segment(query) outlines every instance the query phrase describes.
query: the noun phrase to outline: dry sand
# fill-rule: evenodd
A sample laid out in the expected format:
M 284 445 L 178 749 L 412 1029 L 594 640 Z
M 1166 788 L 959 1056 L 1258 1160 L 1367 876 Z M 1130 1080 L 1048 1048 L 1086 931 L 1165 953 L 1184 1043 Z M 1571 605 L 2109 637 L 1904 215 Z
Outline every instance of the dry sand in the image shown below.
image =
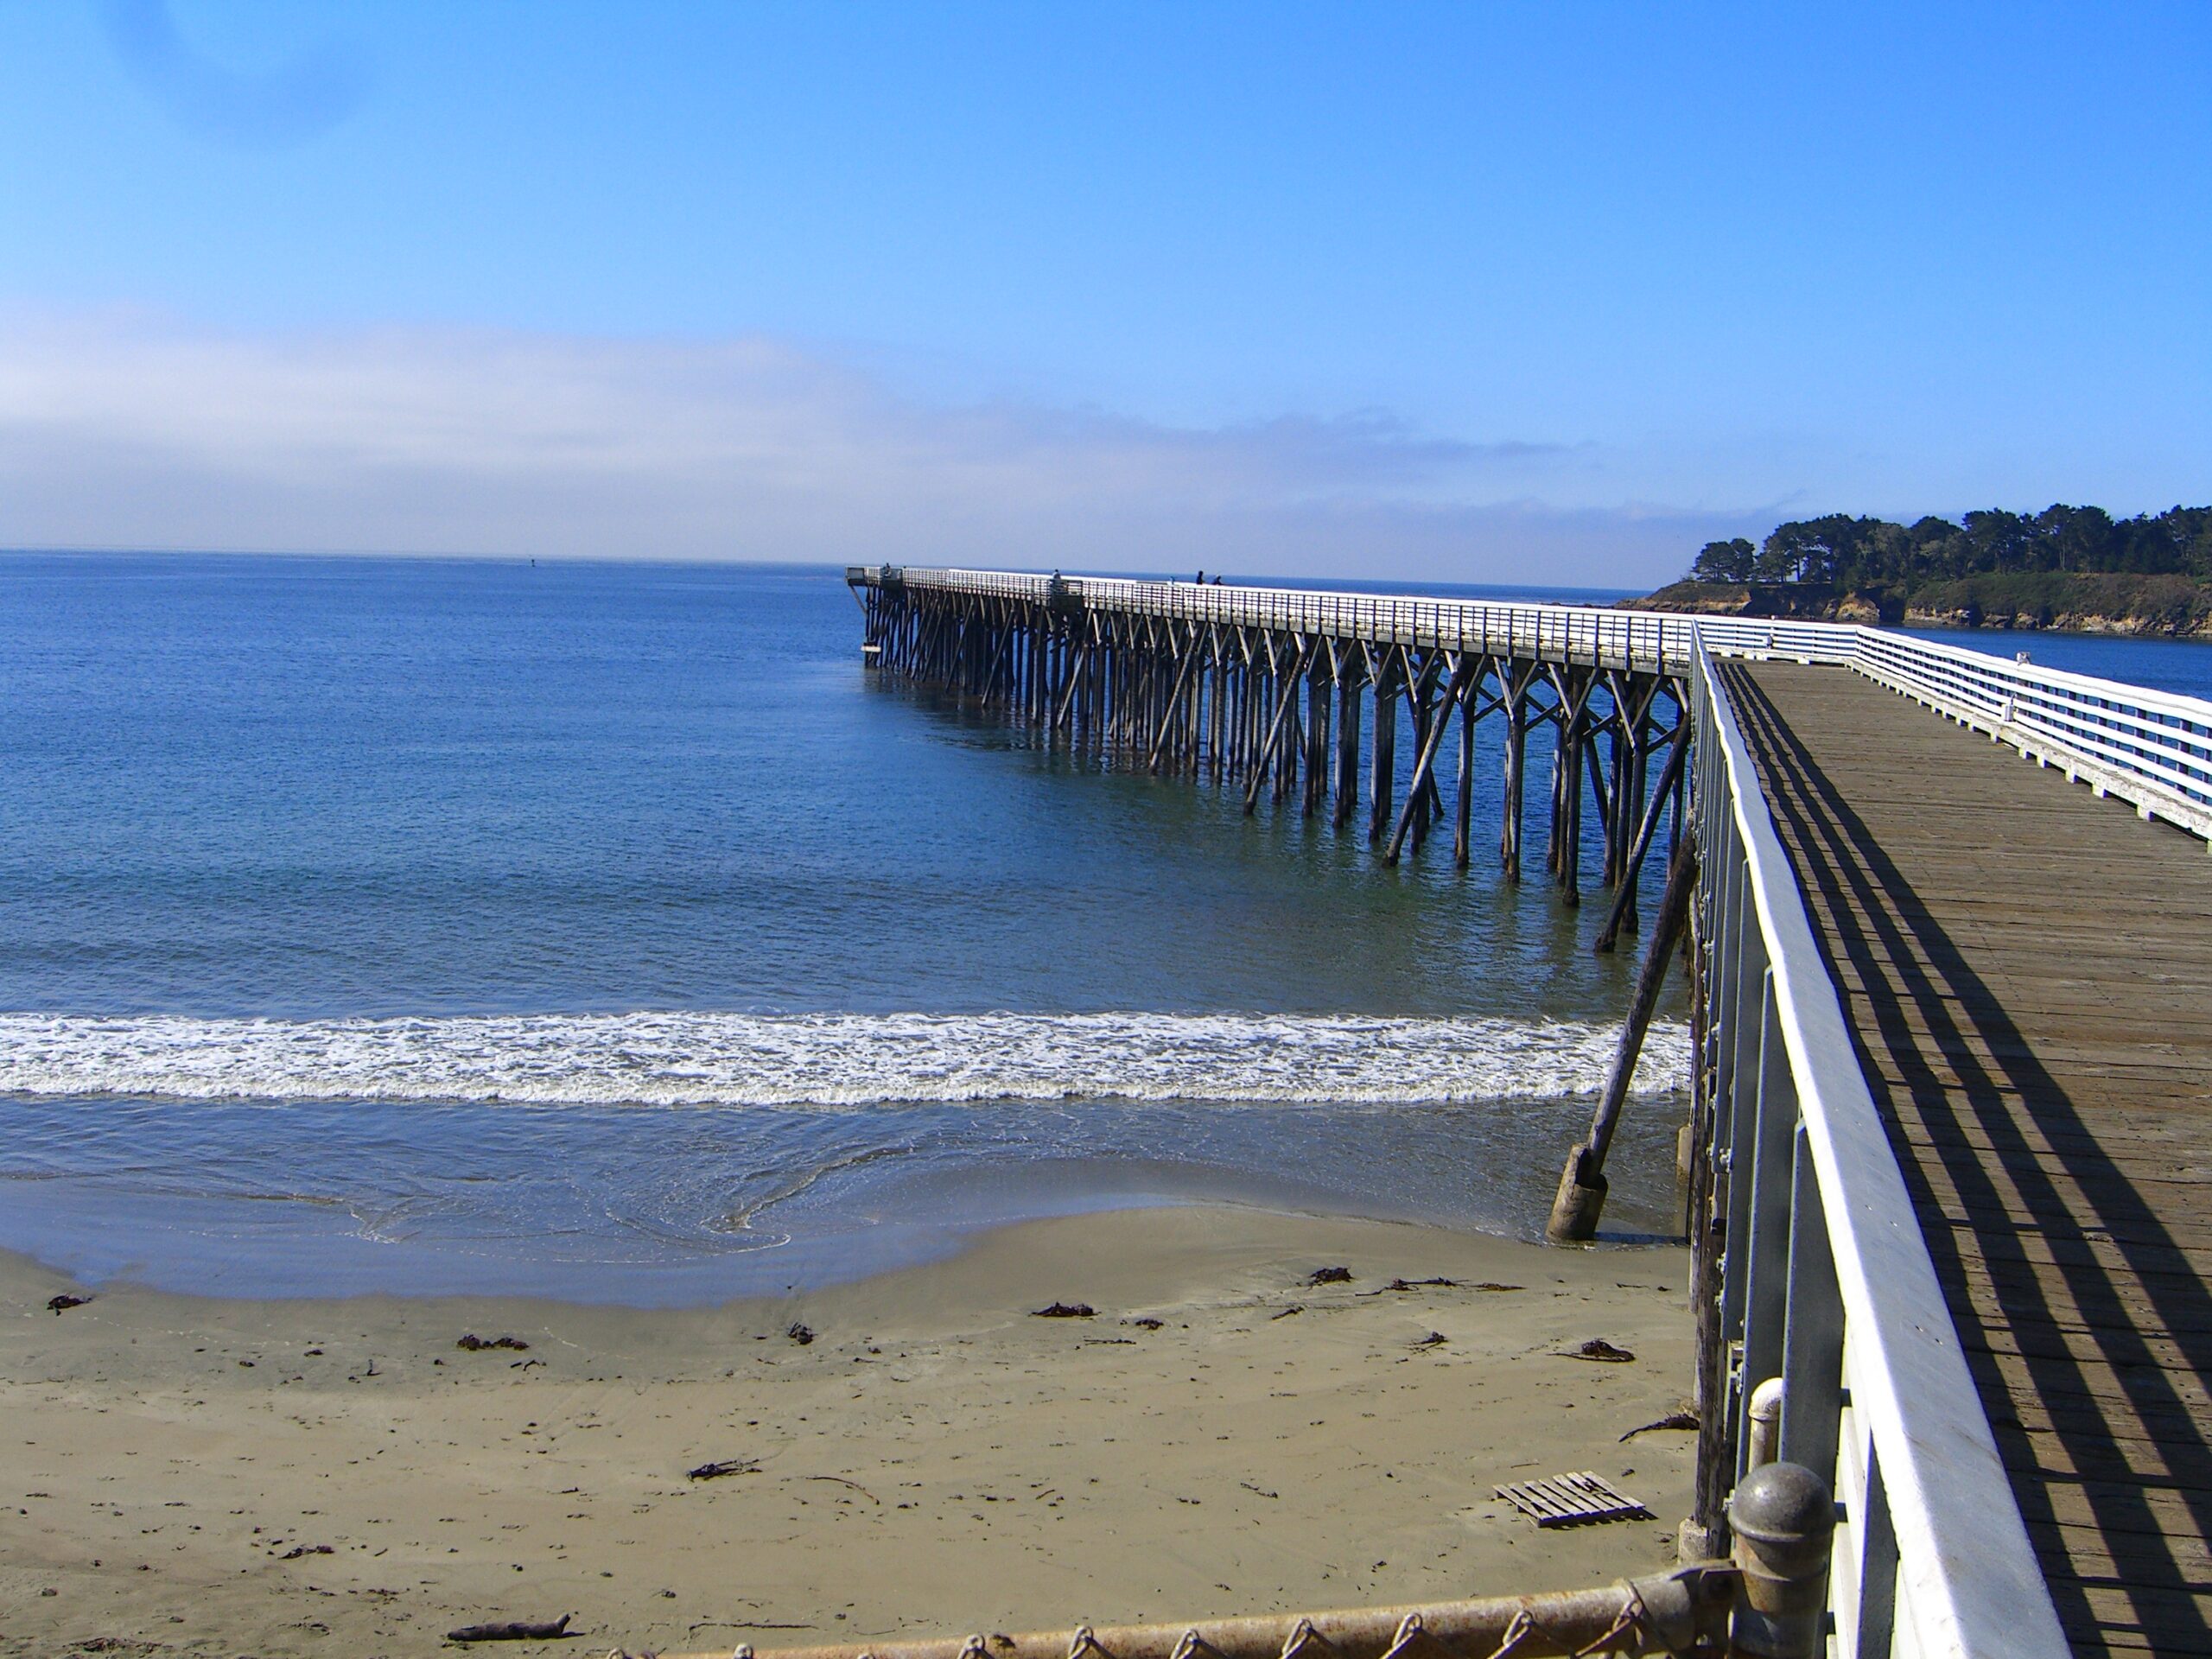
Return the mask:
M 1188 1207 L 1036 1222 L 986 1235 L 955 1259 L 804 1297 L 663 1313 L 483 1299 L 226 1302 L 113 1287 L 60 1316 L 44 1306 L 67 1281 L 18 1259 L 0 1266 L 0 1653 L 332 1655 L 426 1652 L 463 1622 L 576 1614 L 569 1650 L 715 1649 L 1296 1609 L 1586 1586 L 1671 1564 L 1671 1527 L 1688 1508 L 1692 1434 L 1620 1435 L 1682 1406 L 1691 1358 L 1681 1250 L 1554 1251 L 1425 1227 Z M 1491 1495 L 1497 1482 L 1588 1467 L 1618 1481 L 1659 1518 L 1542 1534 Z M 1558 1356 L 1592 1337 L 1634 1351 L 1633 1363 L 1596 1363 Z M 467 1333 L 517 1337 L 527 1350 L 458 1351 Z M 1033 1318 L 1054 1300 L 1092 1305 L 1094 1319 Z M 728 1459 L 747 1471 L 694 1482 L 688 1469 Z M 1346 1264 L 1351 1283 L 1309 1287 L 1312 1269 Z M 1392 1277 L 1456 1279 L 1458 1286 L 1385 1291 Z

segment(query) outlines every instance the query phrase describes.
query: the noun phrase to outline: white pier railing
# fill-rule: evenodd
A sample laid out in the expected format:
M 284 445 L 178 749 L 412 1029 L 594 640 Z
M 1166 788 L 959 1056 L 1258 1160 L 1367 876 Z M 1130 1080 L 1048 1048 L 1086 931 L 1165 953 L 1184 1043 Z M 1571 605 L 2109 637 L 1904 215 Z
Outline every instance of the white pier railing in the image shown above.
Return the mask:
M 1262 627 L 1410 645 L 1503 652 L 1605 667 L 1684 673 L 1700 627 L 1712 645 L 1732 654 L 1841 663 L 1848 631 L 1821 624 L 1709 618 L 1594 607 L 1179 582 L 898 567 L 855 567 L 848 580 L 875 583 L 887 577 L 914 586 L 1042 603 L 1056 590 L 1095 607 L 1199 622 Z
M 1738 1411 L 1769 1378 L 1783 1382 L 1779 1458 L 1832 1476 L 1840 1510 L 1828 1580 L 1837 1655 L 2051 1656 L 2068 1650 L 1906 1189 L 1815 937 L 1794 869 L 1777 836 L 1750 753 L 1708 652 L 1696 649 L 1688 685 L 1697 741 L 1693 805 L 1700 859 L 1700 933 L 1704 952 L 1701 1082 L 1713 1091 L 1713 1159 L 1727 1173 L 1727 1230 L 1720 1312 L 1722 1338 L 1736 1344 Z M 1751 1438 L 1738 1433 L 1739 1478 Z
M 1850 664 L 1859 671 L 2091 786 L 2131 802 L 2144 818 L 2160 817 L 2212 841 L 2212 702 L 2105 679 L 2060 671 L 1862 626 Z
M 893 583 L 1043 603 L 1057 593 L 1096 607 L 1184 620 L 1529 657 L 1592 666 L 1688 675 L 1699 641 L 1717 656 L 1780 658 L 1852 668 L 2093 787 L 2212 842 L 2212 702 L 2041 667 L 1857 625 L 1708 617 L 1583 607 L 880 565 L 849 569 L 849 581 L 870 586 Z

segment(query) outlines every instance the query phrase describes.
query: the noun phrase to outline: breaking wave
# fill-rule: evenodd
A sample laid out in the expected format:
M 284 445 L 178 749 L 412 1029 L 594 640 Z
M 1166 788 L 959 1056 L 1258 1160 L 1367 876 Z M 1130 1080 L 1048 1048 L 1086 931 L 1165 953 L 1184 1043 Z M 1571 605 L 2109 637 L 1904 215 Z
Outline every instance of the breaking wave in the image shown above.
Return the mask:
M 881 1104 L 1087 1100 L 1382 1104 L 1594 1096 L 1603 1086 L 1619 1027 L 1577 1022 L 1118 1013 L 1068 1015 L 761 1015 L 688 1012 L 295 1020 L 0 1014 L 0 1092 L 18 1095 L 334 1101 L 417 1101 L 692 1107 L 855 1108 Z M 1690 1052 L 1685 1027 L 1659 1023 L 1649 1033 L 1634 1084 L 1638 1095 L 1686 1090 Z

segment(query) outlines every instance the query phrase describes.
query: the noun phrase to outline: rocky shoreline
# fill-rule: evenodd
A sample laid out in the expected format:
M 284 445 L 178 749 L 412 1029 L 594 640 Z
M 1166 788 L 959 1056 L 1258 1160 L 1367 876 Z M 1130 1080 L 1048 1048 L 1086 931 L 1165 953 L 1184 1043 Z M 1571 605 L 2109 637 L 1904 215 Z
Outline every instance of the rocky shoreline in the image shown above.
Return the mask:
M 2134 577 L 2077 576 L 2039 580 L 1996 576 L 1943 582 L 1907 595 L 1837 591 L 1817 584 L 1675 582 L 1643 597 L 1622 602 L 1622 607 L 1692 614 L 1864 623 L 1912 628 L 2067 632 L 2120 637 L 2212 640 L 2212 586 L 2171 576 Z

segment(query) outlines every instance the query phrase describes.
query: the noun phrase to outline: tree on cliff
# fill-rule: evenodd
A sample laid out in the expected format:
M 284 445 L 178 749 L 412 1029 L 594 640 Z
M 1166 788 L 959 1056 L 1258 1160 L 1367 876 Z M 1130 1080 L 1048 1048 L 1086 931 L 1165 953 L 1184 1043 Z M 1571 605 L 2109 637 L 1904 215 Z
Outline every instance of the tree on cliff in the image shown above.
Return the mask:
M 1690 571 L 1690 580 L 1710 582 L 1743 582 L 1755 579 L 1758 550 L 1747 538 L 1738 537 L 1729 540 L 1707 542 L 1698 556 Z
M 2212 581 L 2212 507 L 2174 507 L 2161 514 L 2116 520 L 2101 508 L 2055 505 L 2032 516 L 1996 510 L 1968 512 L 1959 524 L 1930 515 L 1909 526 L 1872 518 L 1837 514 L 1781 524 L 1756 549 L 1745 538 L 1707 543 L 1693 564 L 1690 579 L 1703 582 L 1829 584 L 1847 592 L 1908 588 L 1923 582 L 1985 575 L 2046 572 L 2186 575 Z

